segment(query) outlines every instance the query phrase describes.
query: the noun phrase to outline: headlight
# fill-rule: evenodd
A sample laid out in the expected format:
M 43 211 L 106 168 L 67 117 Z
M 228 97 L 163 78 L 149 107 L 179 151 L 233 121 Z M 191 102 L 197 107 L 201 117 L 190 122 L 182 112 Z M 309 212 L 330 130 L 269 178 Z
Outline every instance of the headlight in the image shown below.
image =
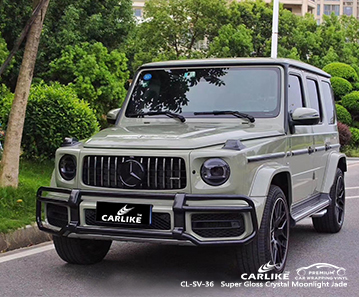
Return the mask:
M 204 181 L 208 184 L 214 186 L 218 186 L 224 184 L 228 179 L 230 175 L 230 168 L 228 164 L 223 160 L 219 158 L 212 158 L 214 159 L 210 159 L 206 160 L 202 166 L 201 171 L 201 176 Z
M 60 174 L 62 178 L 68 181 L 73 179 L 76 175 L 76 158 L 72 155 L 64 155 L 60 160 L 59 164 L 59 168 Z

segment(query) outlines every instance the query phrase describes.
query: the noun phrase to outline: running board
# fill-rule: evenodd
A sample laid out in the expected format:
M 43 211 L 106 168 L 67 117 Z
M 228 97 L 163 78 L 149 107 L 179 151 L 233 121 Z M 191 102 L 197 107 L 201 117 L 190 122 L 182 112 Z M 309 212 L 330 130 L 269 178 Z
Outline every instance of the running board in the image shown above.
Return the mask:
M 329 194 L 319 194 L 295 205 L 293 206 L 292 207 L 291 215 L 294 221 L 297 222 L 307 217 L 317 213 L 329 206 L 331 201 Z

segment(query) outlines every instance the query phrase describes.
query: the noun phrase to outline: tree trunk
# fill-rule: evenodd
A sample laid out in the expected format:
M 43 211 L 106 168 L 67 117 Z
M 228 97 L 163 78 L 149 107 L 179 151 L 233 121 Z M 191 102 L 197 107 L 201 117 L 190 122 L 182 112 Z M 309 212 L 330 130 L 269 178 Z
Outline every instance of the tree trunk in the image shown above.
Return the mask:
M 31 27 L 28 34 L 23 58 L 18 78 L 13 102 L 6 131 L 4 151 L 1 162 L 0 179 L 0 186 L 5 187 L 5 186 L 18 187 L 19 162 L 21 142 L 24 123 L 28 98 L 34 70 L 43 23 L 49 2 L 49 0 L 46 0 L 42 8 Z M 33 0 L 33 7 L 35 8 L 40 2 L 40 0 Z

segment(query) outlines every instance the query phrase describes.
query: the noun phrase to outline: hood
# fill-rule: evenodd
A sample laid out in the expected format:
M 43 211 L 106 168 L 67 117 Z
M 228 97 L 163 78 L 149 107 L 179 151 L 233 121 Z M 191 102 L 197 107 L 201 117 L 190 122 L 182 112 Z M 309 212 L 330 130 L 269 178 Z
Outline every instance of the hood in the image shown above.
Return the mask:
M 153 149 L 196 149 L 223 144 L 229 139 L 238 139 L 242 141 L 265 137 L 273 137 L 283 135 L 283 129 L 277 125 L 273 127 L 267 123 L 263 124 L 208 124 L 190 123 L 162 124 L 148 124 L 120 127 L 115 127 L 106 129 L 95 135 L 84 143 L 84 148 L 116 148 Z

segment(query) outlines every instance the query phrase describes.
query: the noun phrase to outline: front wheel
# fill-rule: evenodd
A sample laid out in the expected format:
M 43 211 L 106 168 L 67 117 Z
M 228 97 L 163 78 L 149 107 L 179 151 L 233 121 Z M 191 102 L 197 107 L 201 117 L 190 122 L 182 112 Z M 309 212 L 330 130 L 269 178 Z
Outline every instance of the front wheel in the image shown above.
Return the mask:
M 344 175 L 341 169 L 337 168 L 335 179 L 330 191 L 331 204 L 328 206 L 326 214 L 324 216 L 315 218 L 314 216 L 312 219 L 314 228 L 319 232 L 335 233 L 340 231 L 343 225 L 344 219 L 345 207 L 345 192 Z
M 65 261 L 71 264 L 78 264 L 85 265 L 94 264 L 102 261 L 108 252 L 110 248 L 112 241 L 102 240 L 94 240 L 73 238 L 54 236 L 53 240 L 57 254 Z
M 290 218 L 287 201 L 284 192 L 277 186 L 271 185 L 267 198 L 267 200 L 263 214 L 260 228 L 256 237 L 251 243 L 237 248 L 237 256 L 239 268 L 241 272 L 254 273 L 264 273 L 269 272 L 280 273 L 284 270 L 287 258 L 289 239 Z

